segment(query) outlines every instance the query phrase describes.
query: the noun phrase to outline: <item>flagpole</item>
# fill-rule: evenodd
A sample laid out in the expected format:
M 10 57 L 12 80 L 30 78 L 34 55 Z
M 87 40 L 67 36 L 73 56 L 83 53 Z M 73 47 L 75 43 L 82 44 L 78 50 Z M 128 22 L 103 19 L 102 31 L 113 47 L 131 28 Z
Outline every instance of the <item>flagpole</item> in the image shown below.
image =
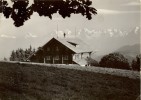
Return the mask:
M 58 22 L 57 24 L 57 39 L 58 37 Z
M 75 39 L 76 37 L 76 26 L 75 28 Z

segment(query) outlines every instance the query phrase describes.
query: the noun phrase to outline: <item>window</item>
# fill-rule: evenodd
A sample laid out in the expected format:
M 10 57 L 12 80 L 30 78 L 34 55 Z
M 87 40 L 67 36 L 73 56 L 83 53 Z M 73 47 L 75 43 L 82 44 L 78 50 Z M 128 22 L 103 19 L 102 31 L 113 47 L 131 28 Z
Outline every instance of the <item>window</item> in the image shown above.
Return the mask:
M 68 55 L 66 55 L 62 58 L 65 60 L 68 60 Z
M 49 56 L 47 56 L 46 59 L 49 60 L 52 58 Z
M 56 51 L 59 51 L 59 49 L 60 48 L 56 47 Z
M 50 51 L 50 48 L 48 46 L 47 51 Z
M 59 55 L 55 56 L 55 60 L 59 60 L 59 56 L 57 56 Z

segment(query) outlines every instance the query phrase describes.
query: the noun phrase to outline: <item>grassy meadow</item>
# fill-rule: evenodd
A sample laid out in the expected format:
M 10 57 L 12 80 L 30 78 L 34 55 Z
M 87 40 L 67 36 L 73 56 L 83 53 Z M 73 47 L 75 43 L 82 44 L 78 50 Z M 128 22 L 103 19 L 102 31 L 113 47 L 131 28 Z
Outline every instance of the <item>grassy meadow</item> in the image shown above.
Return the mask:
M 93 72 L 78 70 L 62 68 L 51 67 L 40 65 L 23 64 L 17 63 L 0 62 L 0 100 L 136 100 L 136 99 L 140 94 L 140 80 L 138 79 L 134 79 L 106 74 L 102 74 Z

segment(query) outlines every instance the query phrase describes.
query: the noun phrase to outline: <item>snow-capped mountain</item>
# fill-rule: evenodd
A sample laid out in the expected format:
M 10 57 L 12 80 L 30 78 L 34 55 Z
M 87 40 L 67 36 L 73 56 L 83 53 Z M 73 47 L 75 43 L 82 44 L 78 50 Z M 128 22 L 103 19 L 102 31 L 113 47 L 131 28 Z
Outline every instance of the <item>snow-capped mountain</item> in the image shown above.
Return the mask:
M 103 55 L 117 51 L 120 51 L 119 47 L 120 48 L 122 48 L 132 45 L 130 46 L 132 47 L 130 48 L 129 46 L 129 49 L 124 51 L 124 55 L 125 53 L 127 57 L 129 53 L 129 55 L 130 57 L 134 56 L 140 52 L 139 46 L 140 42 L 140 27 L 134 27 L 136 28 L 127 29 L 129 30 L 117 29 L 112 29 L 108 28 L 110 29 L 100 30 L 89 30 L 86 28 L 82 30 L 81 31 L 77 36 L 80 38 L 81 38 L 85 41 L 91 45 L 95 52 L 96 49 L 97 51 L 94 55 L 95 58 L 97 58 L 99 56 Z M 127 51 L 130 50 L 134 52 L 135 51 L 137 51 L 137 53 L 133 54 L 135 53 L 130 53 Z M 135 47 L 133 46 L 131 46 L 134 45 L 134 44 L 138 44 L 137 46 L 135 45 Z M 95 57 L 96 55 L 97 57 Z
M 128 29 L 123 29 L 111 28 L 100 30 L 101 29 L 97 30 L 94 29 L 92 30 L 86 28 L 82 29 L 80 33 L 78 34 L 77 35 L 77 36 L 81 36 L 84 35 L 84 36 L 93 38 L 94 37 L 99 37 L 103 36 L 110 37 L 123 37 L 129 35 L 130 33 L 135 34 L 139 34 L 140 32 L 140 27 L 136 26 L 138 27 L 132 28 L 134 29 L 130 29 L 126 30 Z

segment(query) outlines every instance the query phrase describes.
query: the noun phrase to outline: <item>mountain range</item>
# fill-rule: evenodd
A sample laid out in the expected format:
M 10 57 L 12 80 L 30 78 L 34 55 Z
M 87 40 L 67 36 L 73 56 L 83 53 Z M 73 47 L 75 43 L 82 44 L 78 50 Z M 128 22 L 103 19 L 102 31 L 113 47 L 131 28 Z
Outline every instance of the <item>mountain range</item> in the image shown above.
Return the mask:
M 87 38 L 89 38 L 89 43 L 91 45 L 93 45 L 93 48 L 96 49 L 97 52 L 91 56 L 95 59 L 95 60 L 100 61 L 101 58 L 105 55 L 110 54 L 108 53 L 118 52 L 122 54 L 128 59 L 129 63 L 133 62 L 132 61 L 136 56 L 136 55 L 140 54 L 141 50 L 140 49 L 140 27 L 136 27 L 127 31 L 123 30 L 125 31 L 119 29 L 108 29 L 107 28 L 107 32 L 106 30 L 105 33 L 101 33 L 104 31 L 100 31 L 98 32 L 102 35 L 100 36 L 94 37 L 92 38 L 93 35 L 94 36 L 96 36 L 94 30 L 92 35 L 92 36 L 91 36 L 89 37 L 88 37 L 87 33 L 88 31 L 85 32 L 85 36 L 84 35 L 83 38 L 85 37 L 85 40 Z M 105 36 L 101 34 L 109 34 Z M 111 32 L 110 34 L 108 30 L 111 30 L 109 31 Z M 114 35 L 109 35 L 112 34 Z
M 122 47 L 118 49 L 113 52 L 110 53 L 112 53 L 116 52 L 121 54 L 124 55 L 125 58 L 127 58 L 129 63 L 131 64 L 133 59 L 135 59 L 137 55 L 139 55 L 141 51 L 140 48 L 140 44 L 135 44 L 133 45 L 127 45 Z M 101 56 L 95 55 L 92 56 L 95 60 L 100 61 L 103 56 L 108 55 L 106 54 L 104 55 L 99 55 Z

